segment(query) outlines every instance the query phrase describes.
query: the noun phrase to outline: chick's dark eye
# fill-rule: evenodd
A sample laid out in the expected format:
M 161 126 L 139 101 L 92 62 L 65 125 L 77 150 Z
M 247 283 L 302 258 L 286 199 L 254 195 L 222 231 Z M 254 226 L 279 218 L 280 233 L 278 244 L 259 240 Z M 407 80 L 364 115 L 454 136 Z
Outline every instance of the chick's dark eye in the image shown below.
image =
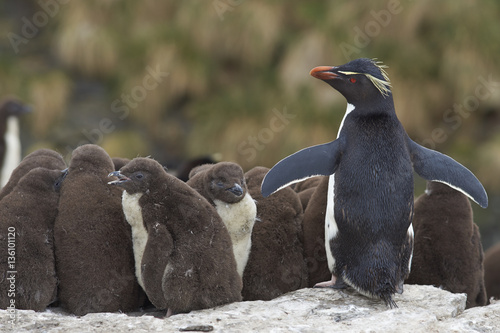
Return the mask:
M 142 173 L 137 173 L 135 176 L 136 179 L 142 179 L 144 177 Z
M 355 83 L 356 81 L 356 79 L 352 77 L 351 76 L 350 81 L 351 83 Z

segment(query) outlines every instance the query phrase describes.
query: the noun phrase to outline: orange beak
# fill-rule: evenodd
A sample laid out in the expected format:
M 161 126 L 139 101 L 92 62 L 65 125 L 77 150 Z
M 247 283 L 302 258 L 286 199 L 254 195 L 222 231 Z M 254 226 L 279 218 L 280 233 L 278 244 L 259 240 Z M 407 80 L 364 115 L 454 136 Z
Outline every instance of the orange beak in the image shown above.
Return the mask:
M 310 71 L 310 75 L 316 78 L 323 80 L 327 80 L 334 79 L 338 77 L 338 75 L 330 71 L 334 69 L 334 67 L 326 66 L 320 66 L 314 68 Z

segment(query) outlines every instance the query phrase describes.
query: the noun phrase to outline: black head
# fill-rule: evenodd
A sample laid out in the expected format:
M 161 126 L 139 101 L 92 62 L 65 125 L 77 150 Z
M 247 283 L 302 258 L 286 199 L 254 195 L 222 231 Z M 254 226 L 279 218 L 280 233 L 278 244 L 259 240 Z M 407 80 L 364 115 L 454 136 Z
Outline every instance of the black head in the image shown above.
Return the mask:
M 111 185 L 117 185 L 126 190 L 128 194 L 143 193 L 148 193 L 153 189 L 158 186 L 161 182 L 160 178 L 166 174 L 166 172 L 161 164 L 150 158 L 135 158 L 119 170 L 109 174 L 109 177 L 116 177 L 119 179 L 107 183 Z
M 213 195 L 213 199 L 220 200 L 227 203 L 235 203 L 242 200 L 247 191 L 247 189 L 242 168 L 237 164 L 229 162 L 221 162 L 216 164 L 210 169 L 206 171 L 207 180 L 206 178 L 206 185 L 209 186 L 209 192 Z
M 324 81 L 342 94 L 348 102 L 356 107 L 366 104 L 374 104 L 378 102 L 386 103 L 392 100 L 391 85 L 387 74 L 384 69 L 386 67 L 379 62 L 365 58 L 360 58 L 347 63 L 343 65 L 334 67 L 324 66 L 317 67 L 311 70 L 310 75 Z
M 31 107 L 28 106 L 16 99 L 8 99 L 0 105 L 0 116 L 5 118 L 11 116 L 19 116 L 32 111 Z

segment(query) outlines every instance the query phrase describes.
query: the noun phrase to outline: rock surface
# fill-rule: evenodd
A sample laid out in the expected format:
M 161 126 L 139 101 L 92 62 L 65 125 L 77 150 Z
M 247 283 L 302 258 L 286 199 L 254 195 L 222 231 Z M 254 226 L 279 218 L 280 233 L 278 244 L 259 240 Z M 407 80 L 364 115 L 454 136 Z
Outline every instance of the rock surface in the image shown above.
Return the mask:
M 17 310 L 15 314 L 15 324 L 9 323 L 11 319 L 8 311 L 0 309 L 0 332 L 178 332 L 193 329 L 216 332 L 407 332 L 500 332 L 500 301 L 484 307 L 477 307 L 464 311 L 466 298 L 464 294 L 454 294 L 429 286 L 405 285 L 404 294 L 393 297 L 400 308 L 388 309 L 383 302 L 369 299 L 351 290 L 341 291 L 330 289 L 303 289 L 289 293 L 270 301 L 256 301 L 235 303 L 211 309 L 176 315 L 169 318 L 157 318 L 150 313 L 129 315 L 113 313 L 97 313 L 79 317 L 68 315 L 57 309 L 53 309 L 38 313 L 33 311 Z

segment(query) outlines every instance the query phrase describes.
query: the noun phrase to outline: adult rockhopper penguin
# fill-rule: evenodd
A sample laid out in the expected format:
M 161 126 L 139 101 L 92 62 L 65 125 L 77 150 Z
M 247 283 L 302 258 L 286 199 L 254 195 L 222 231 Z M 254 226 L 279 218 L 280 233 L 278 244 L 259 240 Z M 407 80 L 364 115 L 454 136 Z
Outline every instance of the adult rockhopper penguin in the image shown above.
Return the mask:
M 316 175 L 330 176 L 325 217 L 325 243 L 328 265 L 332 274 L 332 281 L 318 285 L 338 288 L 348 285 L 367 296 L 380 298 L 392 307 L 397 306 L 391 297 L 394 293 L 403 291 L 403 281 L 409 276 L 413 245 L 412 219 L 413 215 L 413 170 L 425 179 L 445 183 L 462 192 L 483 207 L 487 207 L 488 199 L 483 186 L 470 171 L 449 157 L 438 152 L 422 147 L 410 139 L 396 116 L 389 79 L 383 65 L 371 59 L 361 58 L 337 67 L 315 67 L 310 73 L 313 77 L 323 80 L 343 95 L 348 103 L 345 115 L 341 123 L 337 139 L 328 143 L 303 149 L 277 163 L 266 176 L 261 187 L 263 195 L 267 196 L 286 186 Z
M 21 159 L 21 145 L 19 135 L 19 117 L 24 114 L 31 112 L 31 108 L 25 105 L 17 99 L 9 98 L 0 104 L 0 187 L 3 187 L 7 182 L 11 173 L 18 165 Z

